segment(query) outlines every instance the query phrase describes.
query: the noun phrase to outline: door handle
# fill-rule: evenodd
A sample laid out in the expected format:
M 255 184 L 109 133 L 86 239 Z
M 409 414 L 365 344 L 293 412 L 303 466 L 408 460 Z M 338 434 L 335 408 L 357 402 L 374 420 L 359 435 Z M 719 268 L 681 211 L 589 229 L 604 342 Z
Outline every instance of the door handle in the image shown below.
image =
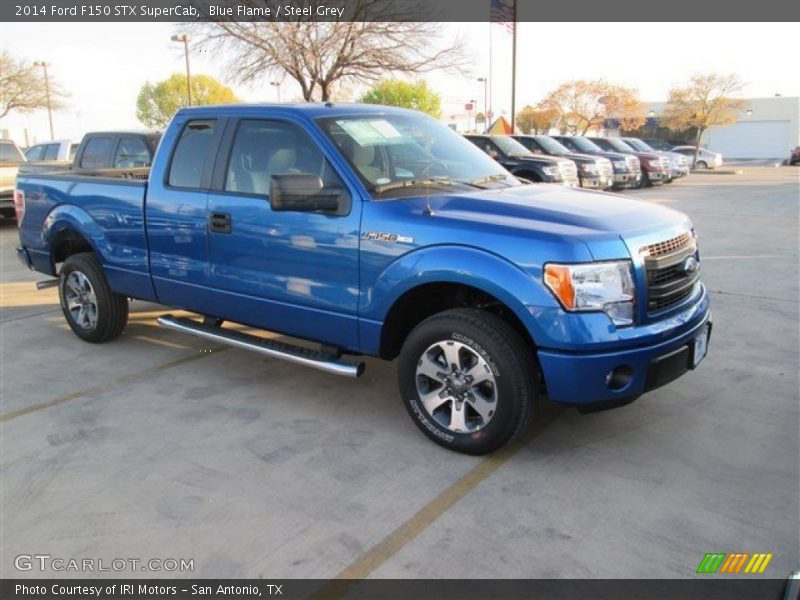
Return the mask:
M 217 233 L 223 233 L 227 234 L 231 233 L 231 217 L 229 213 L 212 212 L 209 219 L 209 231 Z

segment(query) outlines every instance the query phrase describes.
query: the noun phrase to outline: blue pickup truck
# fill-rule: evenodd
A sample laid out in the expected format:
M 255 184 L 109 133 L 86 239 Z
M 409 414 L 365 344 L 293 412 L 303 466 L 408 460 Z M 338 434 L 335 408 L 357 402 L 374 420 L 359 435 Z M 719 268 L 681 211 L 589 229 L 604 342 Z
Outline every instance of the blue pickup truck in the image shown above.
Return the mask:
M 428 437 L 447 448 L 476 455 L 493 451 L 526 429 L 544 400 L 590 410 L 622 405 L 696 367 L 706 354 L 711 327 L 708 294 L 700 282 L 697 239 L 689 218 L 677 211 L 605 193 L 523 183 L 457 133 L 421 113 L 394 108 L 328 104 L 195 107 L 178 111 L 162 138 L 147 181 L 66 173 L 19 177 L 14 197 L 20 232 L 19 258 L 32 269 L 56 277 L 64 316 L 76 335 L 88 342 L 107 342 L 121 335 L 126 325 L 130 297 L 197 312 L 198 320 L 164 315 L 158 322 L 168 328 L 336 374 L 355 377 L 363 373 L 362 355 L 398 360 L 399 391 L 411 418 Z M 272 341 L 224 326 L 225 320 L 286 335 L 299 342 Z

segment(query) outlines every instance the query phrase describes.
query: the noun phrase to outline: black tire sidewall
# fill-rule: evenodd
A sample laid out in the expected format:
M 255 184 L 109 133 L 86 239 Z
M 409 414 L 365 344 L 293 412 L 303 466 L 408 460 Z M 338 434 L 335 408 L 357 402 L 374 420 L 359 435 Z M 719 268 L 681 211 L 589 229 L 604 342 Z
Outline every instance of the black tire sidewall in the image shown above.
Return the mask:
M 78 254 L 70 257 L 63 264 L 59 274 L 59 298 L 62 310 L 69 326 L 76 335 L 87 342 L 98 343 L 106 340 L 113 325 L 112 320 L 112 308 L 113 294 L 106 280 L 96 259 L 93 254 Z M 76 323 L 66 305 L 65 286 L 68 275 L 77 270 L 85 275 L 93 288 L 96 299 L 97 311 L 97 323 L 94 329 L 88 330 L 81 327 Z
M 398 364 L 399 387 L 405 407 L 416 424 L 429 438 L 448 449 L 470 454 L 483 454 L 493 451 L 511 439 L 518 431 L 523 411 L 532 410 L 532 401 L 527 394 L 532 393 L 532 386 L 528 385 L 528 369 L 533 369 L 533 360 L 530 365 L 522 364 L 519 350 L 506 340 L 498 339 L 484 333 L 480 328 L 470 327 L 468 321 L 455 318 L 439 318 L 421 323 L 408 337 L 401 352 Z M 449 340 L 459 342 L 469 347 L 485 360 L 492 370 L 497 388 L 497 405 L 495 413 L 487 425 L 476 432 L 459 434 L 444 428 L 430 416 L 420 402 L 416 387 L 416 368 L 420 357 L 432 344 Z M 505 335 L 518 335 L 509 328 Z M 496 325 L 505 323 L 498 319 Z M 482 311 L 472 311 L 477 314 Z

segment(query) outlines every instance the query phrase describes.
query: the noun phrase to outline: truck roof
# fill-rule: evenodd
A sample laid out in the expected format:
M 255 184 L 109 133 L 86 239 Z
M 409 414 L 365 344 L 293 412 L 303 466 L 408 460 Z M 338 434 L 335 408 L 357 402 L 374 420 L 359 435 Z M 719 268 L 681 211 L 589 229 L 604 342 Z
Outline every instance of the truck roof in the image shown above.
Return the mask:
M 211 105 L 181 108 L 176 114 L 201 116 L 222 113 L 237 115 L 257 114 L 264 109 L 302 114 L 312 119 L 327 116 L 341 116 L 361 114 L 373 114 L 377 115 L 396 114 L 419 114 L 419 111 L 395 107 L 371 104 L 353 103 L 319 102 L 321 103 L 270 103 Z

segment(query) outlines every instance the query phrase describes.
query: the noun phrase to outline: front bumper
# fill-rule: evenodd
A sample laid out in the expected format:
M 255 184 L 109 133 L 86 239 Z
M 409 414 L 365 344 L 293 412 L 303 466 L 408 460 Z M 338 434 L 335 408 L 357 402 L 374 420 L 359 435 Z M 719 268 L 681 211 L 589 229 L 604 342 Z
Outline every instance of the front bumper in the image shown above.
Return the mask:
M 663 183 L 668 180 L 668 176 L 667 172 L 663 171 L 648 171 L 648 178 L 650 183 L 654 185 L 658 185 Z
M 614 180 L 613 176 L 609 175 L 607 176 L 584 176 L 580 178 L 580 185 L 585 188 L 592 189 L 599 189 L 604 190 L 614 186 Z
M 641 173 L 614 173 L 614 183 L 613 187 L 617 189 L 638 187 L 641 181 L 642 176 Z
M 712 320 L 707 294 L 703 289 L 698 297 L 684 310 L 660 321 L 618 330 L 618 334 L 624 334 L 626 341 L 621 338 L 615 343 L 608 341 L 594 351 L 595 344 L 586 344 L 587 351 L 540 348 L 537 353 L 540 367 L 545 381 L 548 399 L 552 402 L 583 407 L 597 405 L 623 403 L 685 374 L 691 367 L 693 341 Z M 607 378 L 612 371 L 621 368 L 630 375 L 625 385 L 608 384 Z

